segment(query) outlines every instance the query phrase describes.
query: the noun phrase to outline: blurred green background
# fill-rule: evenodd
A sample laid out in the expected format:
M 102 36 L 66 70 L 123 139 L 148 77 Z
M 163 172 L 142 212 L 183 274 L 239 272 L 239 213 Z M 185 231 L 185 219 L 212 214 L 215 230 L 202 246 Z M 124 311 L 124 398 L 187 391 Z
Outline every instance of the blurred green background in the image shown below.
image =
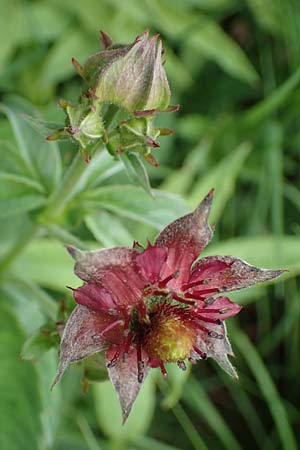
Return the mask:
M 0 90 L 2 101 L 0 123 L 1 153 L 0 174 L 1 254 L 12 254 L 11 261 L 1 272 L 0 335 L 0 450 L 125 450 L 204 450 L 297 449 L 300 438 L 300 321 L 299 283 L 300 263 L 299 215 L 300 205 L 299 172 L 300 148 L 300 0 L 35 0 L 0 0 Z M 35 363 L 18 359 L 24 340 L 46 321 L 55 319 L 57 303 L 63 299 L 73 304 L 64 286 L 80 284 L 73 274 L 73 265 L 61 243 L 70 243 L 83 247 L 130 245 L 133 240 L 151 238 L 170 221 L 195 207 L 212 186 L 217 190 L 211 219 L 216 225 L 215 237 L 205 254 L 233 254 L 261 267 L 290 269 L 279 282 L 233 294 L 231 298 L 246 306 L 237 319 L 229 319 L 229 330 L 241 381 L 235 383 L 211 361 L 200 362 L 186 373 L 169 366 L 169 381 L 164 383 L 156 370 L 144 387 L 127 425 L 121 427 L 119 408 L 108 382 L 94 384 L 85 397 L 81 392 L 81 367 L 72 367 L 52 394 L 49 389 L 57 364 L 57 352 L 53 348 Z M 19 112 L 34 114 L 33 107 L 47 120 L 62 121 L 62 113 L 57 106 L 58 98 L 77 99 L 83 85 L 71 65 L 71 56 L 82 62 L 99 48 L 99 29 L 103 29 L 119 42 L 130 42 L 148 27 L 162 36 L 166 50 L 166 68 L 172 91 L 172 103 L 181 105 L 181 111 L 158 118 L 159 125 L 174 128 L 174 136 L 164 139 L 156 154 L 160 162 L 159 169 L 148 168 L 153 186 L 159 189 L 154 200 L 139 188 L 129 184 L 120 164 L 104 152 L 95 156 L 75 198 L 59 221 L 33 229 L 36 217 L 77 151 L 73 143 L 47 144 Z M 24 237 L 22 252 L 14 251 L 16 244 Z

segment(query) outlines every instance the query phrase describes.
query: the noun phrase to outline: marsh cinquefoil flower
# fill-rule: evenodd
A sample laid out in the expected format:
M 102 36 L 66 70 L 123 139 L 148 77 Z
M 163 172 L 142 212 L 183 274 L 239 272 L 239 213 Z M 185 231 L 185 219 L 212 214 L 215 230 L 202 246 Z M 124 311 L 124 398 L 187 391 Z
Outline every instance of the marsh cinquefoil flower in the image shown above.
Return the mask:
M 70 363 L 79 361 L 97 352 L 105 350 L 109 376 L 118 394 L 125 420 L 129 414 L 143 381 L 151 368 L 158 367 L 166 375 L 165 362 L 175 362 L 184 370 L 186 358 L 192 361 L 212 356 L 232 377 L 238 377 L 228 358 L 232 350 L 226 335 L 225 319 L 238 314 L 241 308 L 222 293 L 247 287 L 256 283 L 277 278 L 283 271 L 260 269 L 252 266 L 240 259 L 230 256 L 211 256 L 197 260 L 200 253 L 212 238 L 212 230 L 208 223 L 213 193 L 211 190 L 194 212 L 173 222 L 160 233 L 153 245 L 149 244 L 145 250 L 136 243 L 133 248 L 119 247 L 99 251 L 83 252 L 69 246 L 69 251 L 76 261 L 75 272 L 85 283 L 73 292 L 77 304 L 65 327 L 61 343 L 60 365 L 54 384 L 58 381 Z

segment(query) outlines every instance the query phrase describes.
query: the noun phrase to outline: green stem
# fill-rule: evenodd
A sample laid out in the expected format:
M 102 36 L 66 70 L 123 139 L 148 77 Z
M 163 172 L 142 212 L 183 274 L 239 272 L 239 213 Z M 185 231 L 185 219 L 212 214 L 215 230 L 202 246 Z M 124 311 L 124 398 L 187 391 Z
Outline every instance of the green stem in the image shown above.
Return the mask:
M 51 223 L 56 222 L 58 218 L 64 211 L 69 203 L 74 197 L 77 193 L 83 176 L 88 167 L 88 164 L 84 162 L 80 153 L 78 152 L 71 164 L 64 177 L 61 183 L 51 196 L 47 205 L 45 209 L 38 218 L 38 221 L 43 224 L 43 223 L 47 224 Z

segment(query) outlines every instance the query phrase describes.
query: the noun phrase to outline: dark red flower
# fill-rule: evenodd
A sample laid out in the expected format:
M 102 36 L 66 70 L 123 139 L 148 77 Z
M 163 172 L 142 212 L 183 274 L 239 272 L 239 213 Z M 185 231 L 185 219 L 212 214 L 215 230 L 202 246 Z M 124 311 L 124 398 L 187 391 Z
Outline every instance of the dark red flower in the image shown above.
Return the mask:
M 273 279 L 281 274 L 283 270 L 269 270 L 256 268 L 237 258 L 230 256 L 218 256 L 206 257 L 196 261 L 200 253 L 212 238 L 212 230 L 208 223 L 213 194 L 212 190 L 194 212 L 173 222 L 162 231 L 152 246 L 150 242 L 145 250 L 137 243 L 132 249 L 120 247 L 98 251 L 84 252 L 72 247 L 67 248 L 75 260 L 75 273 L 85 282 L 83 286 L 74 290 L 74 297 L 77 304 L 66 325 L 62 338 L 59 370 L 54 384 L 58 381 L 70 363 L 79 361 L 97 352 L 105 350 L 109 376 L 118 394 L 125 420 L 129 414 L 141 386 L 150 368 L 158 366 L 166 376 L 165 362 L 175 362 L 184 370 L 186 358 L 192 361 L 202 358 L 211 357 L 234 378 L 238 375 L 227 357 L 233 353 L 226 335 L 224 320 L 239 313 L 241 307 L 222 294 L 229 291 L 245 288 L 256 283 Z

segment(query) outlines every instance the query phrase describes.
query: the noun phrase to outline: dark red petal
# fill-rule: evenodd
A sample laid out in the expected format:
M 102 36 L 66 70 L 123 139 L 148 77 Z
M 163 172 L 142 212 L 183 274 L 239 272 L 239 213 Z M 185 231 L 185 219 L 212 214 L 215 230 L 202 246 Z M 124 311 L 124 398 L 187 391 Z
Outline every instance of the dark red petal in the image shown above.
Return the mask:
M 125 358 L 120 357 L 111 367 L 108 367 L 109 378 L 113 384 L 119 398 L 121 406 L 123 418 L 123 423 L 125 422 L 131 410 L 141 387 L 142 383 L 138 381 L 137 350 L 134 348 L 127 354 Z M 149 370 L 148 364 L 144 360 L 143 369 L 143 381 L 145 380 Z M 114 353 L 111 348 L 107 354 L 107 362 L 109 363 L 113 357 Z
M 281 270 L 277 270 L 261 269 L 250 265 L 241 259 L 230 256 L 211 256 L 199 260 L 194 266 L 192 270 L 188 285 L 195 285 L 190 290 L 192 293 L 194 288 L 199 294 L 203 289 L 218 288 L 218 292 L 224 292 L 236 290 L 248 287 L 254 284 L 274 279 L 281 275 L 285 271 Z M 196 286 L 197 282 L 201 283 Z
M 110 310 L 117 310 L 118 305 L 117 304 L 109 293 L 102 287 L 98 284 L 93 282 L 89 282 L 77 289 L 73 290 L 74 299 L 77 303 L 85 306 L 93 310 L 101 312 L 107 312 Z
M 79 361 L 108 347 L 106 337 L 101 336 L 101 331 L 107 327 L 111 323 L 117 319 L 113 316 L 111 316 L 100 314 L 85 307 L 80 305 L 75 308 L 69 318 L 64 329 L 61 341 L 59 366 L 57 374 L 52 384 L 52 388 L 58 382 L 69 365 L 71 363 Z
M 169 282 L 168 286 L 174 289 L 179 287 L 182 283 L 187 282 L 189 275 L 191 265 L 203 249 L 210 241 L 212 237 L 212 230 L 208 223 L 208 217 L 210 212 L 213 195 L 212 190 L 204 199 L 194 212 L 176 220 L 164 229 L 155 241 L 155 245 L 168 248 L 168 257 L 165 269 L 162 275 L 164 278 L 178 270 L 180 275 Z
M 207 318 L 224 320 L 230 317 L 237 315 L 241 311 L 242 307 L 235 303 L 231 301 L 228 297 L 220 296 L 215 299 L 206 306 L 201 306 L 200 309 L 199 314 Z M 208 311 L 213 309 L 219 311 L 221 312 L 206 313 L 205 310 L 206 308 Z
M 135 257 L 139 254 L 136 250 L 123 247 L 117 247 L 105 250 L 88 252 L 83 252 L 72 247 L 66 247 L 75 260 L 75 274 L 85 281 L 95 282 L 101 285 L 107 293 L 111 296 L 112 300 L 120 307 L 136 304 L 140 299 L 144 286 L 144 282 L 138 274 L 134 266 Z
M 156 283 L 160 278 L 160 273 L 165 262 L 167 258 L 167 253 L 166 249 L 162 247 L 153 246 L 149 245 L 147 249 L 140 254 L 136 256 L 135 260 L 137 269 L 139 273 L 144 279 L 148 283 Z
M 95 278 L 111 296 L 112 298 L 118 306 L 120 308 L 137 304 L 140 301 L 145 284 L 137 272 L 133 265 L 122 268 L 120 267 L 114 267 L 98 271 L 98 272 Z

